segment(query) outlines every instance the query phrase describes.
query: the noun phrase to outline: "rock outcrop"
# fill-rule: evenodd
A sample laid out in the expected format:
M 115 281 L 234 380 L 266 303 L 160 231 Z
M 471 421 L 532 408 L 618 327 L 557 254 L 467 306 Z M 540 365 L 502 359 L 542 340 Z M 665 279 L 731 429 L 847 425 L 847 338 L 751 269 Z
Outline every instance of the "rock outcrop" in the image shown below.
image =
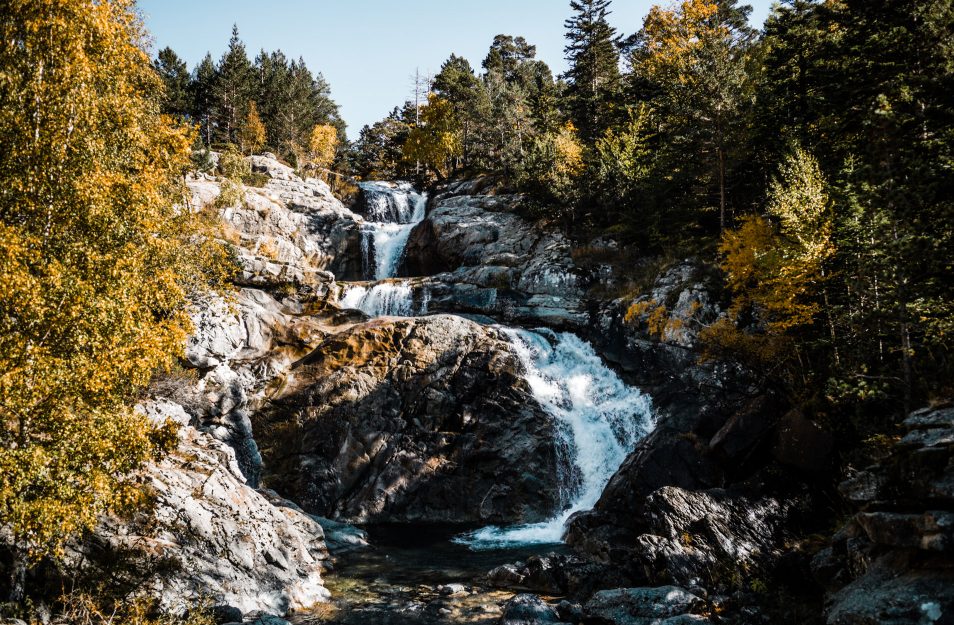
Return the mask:
M 584 279 L 572 260 L 569 241 L 560 233 L 542 228 L 515 213 L 522 200 L 520 196 L 475 194 L 474 184 L 458 183 L 437 194 L 430 204 L 427 216 L 410 234 L 400 272 L 404 276 L 428 276 L 425 280 L 414 281 L 419 299 L 428 299 L 428 310 L 434 312 L 458 312 L 484 314 L 507 322 L 541 325 L 562 329 L 580 329 L 588 322 L 584 300 Z
M 317 179 L 302 179 L 290 168 L 268 155 L 250 157 L 252 169 L 269 177 L 263 187 L 240 187 L 240 200 L 232 205 L 225 205 L 219 200 L 222 190 L 222 181 L 203 175 L 189 179 L 193 209 L 215 211 L 223 219 L 223 239 L 234 246 L 241 268 L 239 283 L 244 286 L 269 287 L 287 285 L 319 285 L 336 279 L 362 279 L 361 218 L 342 205 L 333 195 L 327 184 Z
M 194 330 L 186 345 L 184 363 L 187 368 L 187 375 L 157 380 L 152 389 L 154 394 L 166 397 L 184 406 L 199 428 L 234 448 L 243 472 L 253 486 L 257 485 L 262 460 L 252 434 L 250 416 L 266 399 L 271 385 L 298 359 L 322 339 L 335 322 L 330 315 L 319 315 L 321 308 L 319 303 L 304 303 L 297 297 L 276 296 L 258 289 L 243 288 L 228 298 L 210 293 L 194 302 L 191 314 Z
M 724 591 L 773 576 L 793 535 L 814 521 L 810 513 L 814 475 L 831 460 L 832 438 L 824 429 L 759 388 L 758 377 L 726 363 L 700 362 L 698 331 L 720 315 L 716 278 L 697 262 L 684 261 L 662 272 L 644 295 L 616 300 L 602 307 L 590 337 L 597 349 L 620 368 L 627 379 L 651 391 L 657 415 L 656 427 L 637 447 L 610 481 L 593 510 L 575 515 L 570 521 L 567 541 L 583 554 L 618 568 L 636 585 L 699 584 Z
M 328 599 L 329 593 L 323 586 L 321 574 L 329 561 L 322 528 L 314 519 L 295 509 L 275 506 L 246 483 L 230 447 L 189 426 L 190 417 L 176 404 L 165 401 L 146 404 L 142 409 L 156 422 L 172 421 L 179 426 L 178 448 L 159 462 L 146 467 L 139 476 L 149 493 L 150 504 L 130 518 L 104 517 L 86 542 L 76 547 L 71 557 L 76 570 L 87 576 L 110 575 L 117 585 L 124 583 L 159 600 L 160 607 L 173 613 L 182 613 L 209 599 L 220 606 L 230 606 L 244 613 L 263 611 L 276 614 L 307 608 Z M 135 578 L 124 577 L 109 569 L 116 554 L 122 554 Z
M 346 276 L 361 273 L 360 217 L 343 207 L 323 181 L 300 178 L 289 168 L 268 155 L 249 158 L 253 169 L 268 178 L 262 188 L 238 186 L 240 199 L 232 206 L 218 200 L 225 182 L 202 174 L 189 180 L 192 210 L 214 211 L 223 221 L 223 239 L 232 245 L 241 270 L 235 294 L 207 294 L 194 299 L 191 314 L 195 329 L 186 346 L 182 370 L 157 378 L 148 390 L 155 399 L 142 408 L 156 423 L 171 419 L 179 425 L 179 448 L 159 463 L 147 466 L 140 477 L 151 494 L 149 504 L 131 518 L 106 517 L 76 553 L 77 565 L 95 575 L 118 551 L 131 558 L 143 575 L 135 581 L 138 591 L 157 598 L 161 608 L 177 613 L 212 598 L 221 614 L 249 613 L 280 614 L 310 606 L 329 597 L 320 577 L 330 560 L 320 520 L 271 491 L 257 491 L 262 462 L 252 429 L 251 417 L 266 401 L 292 365 L 341 325 L 359 320 L 323 304 L 336 273 Z M 334 547 L 340 551 L 367 545 L 362 531 L 327 520 Z
M 814 574 L 827 590 L 826 616 L 829 625 L 910 625 L 954 622 L 954 407 L 948 406 L 914 412 L 904 422 L 906 433 L 892 448 L 887 457 L 852 476 L 839 487 L 847 501 L 859 509 L 833 538 L 831 544 L 817 554 L 812 563 Z
M 538 405 L 520 374 L 520 363 L 499 331 L 454 316 L 435 316 L 421 319 L 378 319 L 330 336 L 289 372 L 283 391 L 256 423 L 268 468 L 266 483 L 313 513 L 351 521 L 512 523 L 542 520 L 557 507 L 558 498 L 552 418 Z

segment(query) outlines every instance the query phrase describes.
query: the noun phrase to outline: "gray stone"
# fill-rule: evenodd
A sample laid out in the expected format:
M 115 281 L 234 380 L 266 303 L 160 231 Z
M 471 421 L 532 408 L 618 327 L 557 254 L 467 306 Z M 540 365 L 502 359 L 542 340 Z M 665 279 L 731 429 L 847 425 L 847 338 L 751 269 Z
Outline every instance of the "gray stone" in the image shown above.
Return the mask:
M 520 362 L 500 332 L 457 317 L 439 315 L 415 319 L 379 319 L 333 334 L 294 367 L 281 394 L 272 397 L 269 409 L 259 416 L 269 483 L 313 514 L 351 522 L 447 522 L 506 523 L 539 521 L 549 516 L 558 504 L 557 459 L 552 443 L 554 420 L 536 401 L 520 373 Z
M 555 609 L 535 595 L 529 594 L 518 594 L 509 600 L 503 607 L 503 613 L 499 621 L 499 625 L 557 625 L 561 622 Z
M 603 619 L 617 625 L 648 625 L 657 623 L 664 619 L 668 619 L 700 611 L 704 608 L 704 602 L 698 597 L 682 588 L 674 586 L 665 586 L 656 588 L 625 588 L 606 590 L 597 593 L 583 606 L 585 619 Z
M 96 569 L 102 555 L 125 550 L 149 580 L 144 586 L 168 612 L 180 613 L 207 599 L 247 613 L 258 610 L 280 613 L 311 606 L 329 598 L 320 576 L 329 558 L 320 525 L 302 512 L 275 506 L 243 482 L 230 447 L 191 427 L 180 428 L 178 448 L 156 464 L 148 465 L 138 477 L 151 491 L 154 503 L 131 518 L 104 517 L 86 542 L 72 546 L 69 561 L 74 567 Z M 155 568 L 154 562 L 166 562 L 171 566 Z

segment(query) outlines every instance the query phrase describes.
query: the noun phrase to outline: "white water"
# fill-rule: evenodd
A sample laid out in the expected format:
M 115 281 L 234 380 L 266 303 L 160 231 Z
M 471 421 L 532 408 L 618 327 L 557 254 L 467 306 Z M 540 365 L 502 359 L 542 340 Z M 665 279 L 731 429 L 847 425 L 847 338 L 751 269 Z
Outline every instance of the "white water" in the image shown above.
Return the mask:
M 409 184 L 403 183 L 394 187 L 378 182 L 360 183 L 368 204 L 368 218 L 373 219 L 362 232 L 362 250 L 367 279 L 383 280 L 395 276 L 411 231 L 425 217 L 427 198 L 426 194 L 415 193 Z
M 525 377 L 536 400 L 556 419 L 558 458 L 561 464 L 559 478 L 562 509 L 550 519 L 544 522 L 506 527 L 489 526 L 457 537 L 455 541 L 477 550 L 562 542 L 565 521 L 575 512 L 592 508 L 609 480 L 638 442 L 652 427 L 651 402 L 638 389 L 625 385 L 616 374 L 605 366 L 590 344 L 569 333 L 558 334 L 547 330 L 535 332 L 513 329 L 504 329 L 525 369 Z
M 357 309 L 372 317 L 383 316 L 413 316 L 413 309 L 412 290 L 409 284 L 405 282 L 395 283 L 385 282 L 376 284 L 369 289 L 365 286 L 357 285 L 348 287 L 340 299 L 340 305 L 346 308 Z

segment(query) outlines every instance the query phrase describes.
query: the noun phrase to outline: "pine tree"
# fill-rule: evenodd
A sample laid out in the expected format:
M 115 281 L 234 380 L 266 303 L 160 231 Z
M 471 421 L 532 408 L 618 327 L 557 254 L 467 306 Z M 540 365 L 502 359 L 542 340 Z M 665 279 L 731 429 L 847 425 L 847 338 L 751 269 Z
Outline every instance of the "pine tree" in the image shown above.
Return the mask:
M 207 54 L 195 69 L 189 87 L 189 94 L 191 102 L 191 115 L 199 124 L 201 138 L 207 148 L 212 146 L 212 134 L 217 122 L 214 92 L 217 74 L 211 54 Z
M 575 14 L 565 22 L 567 44 L 565 52 L 570 68 L 565 75 L 568 82 L 566 94 L 570 114 L 584 141 L 592 144 L 611 123 L 620 81 L 618 44 L 619 40 L 615 30 L 607 21 L 611 0 L 571 0 L 570 5 Z
M 238 129 L 245 115 L 247 105 L 254 95 L 254 74 L 243 43 L 239 37 L 238 27 L 234 24 L 228 49 L 220 60 L 216 70 L 216 78 L 213 86 L 214 108 L 219 124 L 214 135 L 220 141 L 227 143 L 235 143 Z
M 465 59 L 452 54 L 442 66 L 440 72 L 435 76 L 432 87 L 438 96 L 450 102 L 460 129 L 461 160 L 460 167 L 468 167 L 471 163 L 472 145 L 475 135 L 474 129 L 483 122 L 478 118 L 476 106 L 480 98 L 480 92 L 483 87 L 482 83 L 475 75 L 470 63 Z
M 748 65 L 749 51 L 754 33 L 746 23 L 751 7 L 737 7 L 737 0 L 685 0 L 671 9 L 652 7 L 637 38 L 638 45 L 630 60 L 637 77 L 654 85 L 657 95 L 654 99 L 663 121 L 668 128 L 665 147 L 675 170 L 685 172 L 687 186 L 700 182 L 704 190 L 715 188 L 720 231 L 725 229 L 727 221 L 729 174 L 733 147 L 742 144 L 753 86 Z M 694 168 L 693 159 L 700 164 Z
M 167 47 L 159 51 L 154 66 L 163 82 L 165 90 L 163 101 L 163 111 L 178 118 L 184 118 L 190 115 L 192 108 L 189 93 L 190 76 L 186 64 L 171 48 Z

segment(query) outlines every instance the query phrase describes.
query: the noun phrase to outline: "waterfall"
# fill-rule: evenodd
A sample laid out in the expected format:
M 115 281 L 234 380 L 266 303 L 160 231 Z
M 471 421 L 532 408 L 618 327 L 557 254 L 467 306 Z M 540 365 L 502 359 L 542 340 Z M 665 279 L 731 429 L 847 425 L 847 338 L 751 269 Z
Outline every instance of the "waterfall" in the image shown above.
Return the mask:
M 340 306 L 347 308 L 357 309 L 372 317 L 383 316 L 413 316 L 413 308 L 412 291 L 408 282 L 393 283 L 385 282 L 374 285 L 370 288 L 359 285 L 348 287 L 340 299 Z
M 515 329 L 504 329 L 525 370 L 524 374 L 534 397 L 555 420 L 559 469 L 558 479 L 562 509 L 547 521 L 508 527 L 489 526 L 458 537 L 454 540 L 478 550 L 561 542 L 566 520 L 575 512 L 592 508 L 609 480 L 638 442 L 652 427 L 651 401 L 637 389 L 626 385 L 614 372 L 605 366 L 590 344 L 570 333 L 557 333 L 547 330 L 533 332 Z
M 406 182 L 391 183 L 380 181 L 369 181 L 359 183 L 365 205 L 364 213 L 369 221 L 380 223 L 398 223 L 405 224 L 413 222 L 416 209 L 414 199 L 419 196 L 414 190 L 411 184 Z
M 401 259 L 411 231 L 425 217 L 427 198 L 426 194 L 417 194 L 408 183 L 391 184 L 380 182 L 364 182 L 359 185 L 364 193 L 366 205 L 366 215 L 370 221 L 366 228 L 362 230 L 362 251 L 367 279 L 381 280 L 394 277 Z

